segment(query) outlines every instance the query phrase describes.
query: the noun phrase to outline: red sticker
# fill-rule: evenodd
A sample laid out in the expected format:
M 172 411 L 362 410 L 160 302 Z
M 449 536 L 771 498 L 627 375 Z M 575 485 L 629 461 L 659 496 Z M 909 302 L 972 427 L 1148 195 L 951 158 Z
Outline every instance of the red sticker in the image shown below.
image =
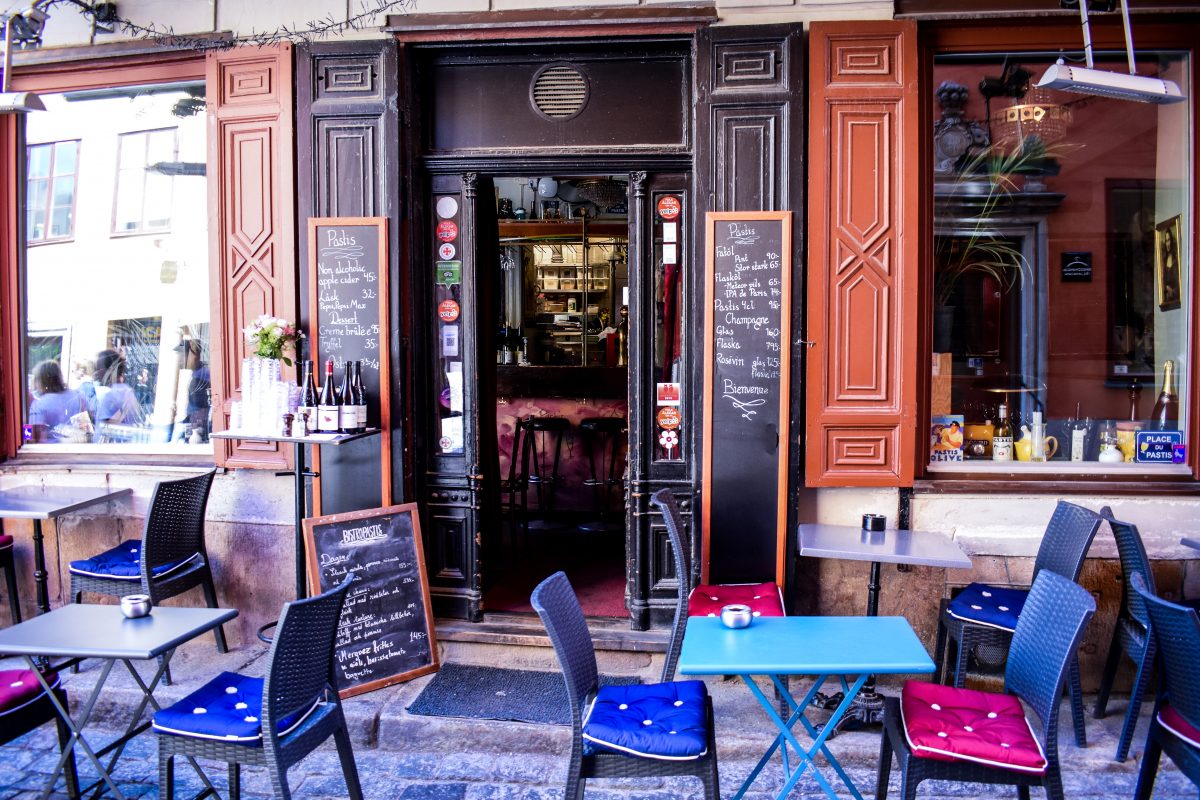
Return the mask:
M 453 220 L 444 220 L 438 223 L 436 230 L 436 235 L 439 241 L 446 242 L 452 242 L 457 238 L 458 232 L 458 226 Z
M 454 322 L 459 318 L 460 312 L 460 308 L 458 303 L 450 298 L 440 303 L 438 309 L 438 316 L 441 321 L 448 323 Z
M 681 422 L 681 416 L 678 408 L 670 406 L 660 408 L 657 414 L 657 422 L 660 427 L 667 430 L 672 430 L 678 428 Z
M 657 211 L 659 216 L 665 220 L 674 220 L 679 216 L 681 209 L 680 201 L 678 197 L 671 195 L 667 195 L 659 198 L 657 205 Z

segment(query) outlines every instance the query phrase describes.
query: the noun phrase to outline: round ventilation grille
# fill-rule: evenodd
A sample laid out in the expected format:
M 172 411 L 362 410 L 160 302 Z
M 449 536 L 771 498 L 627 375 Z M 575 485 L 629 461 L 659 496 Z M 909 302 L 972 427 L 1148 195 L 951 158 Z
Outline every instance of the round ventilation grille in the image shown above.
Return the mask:
M 589 87 L 586 78 L 578 69 L 568 65 L 558 64 L 544 67 L 536 74 L 531 89 L 531 101 L 534 107 L 542 116 L 554 121 L 564 121 L 577 116 L 585 107 L 589 98 Z

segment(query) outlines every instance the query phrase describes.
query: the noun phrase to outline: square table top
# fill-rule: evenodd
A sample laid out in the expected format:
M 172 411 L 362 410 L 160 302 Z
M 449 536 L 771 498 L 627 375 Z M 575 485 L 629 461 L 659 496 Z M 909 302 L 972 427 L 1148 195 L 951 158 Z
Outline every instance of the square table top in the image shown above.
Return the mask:
M 898 616 L 795 616 L 755 618 L 749 628 L 727 629 L 717 617 L 693 617 L 688 620 L 677 671 L 689 675 L 769 674 L 782 675 L 931 673 L 935 665 L 906 619 Z
M 859 527 L 822 524 L 802 524 L 798 526 L 799 555 L 814 557 L 967 569 L 972 567 L 971 560 L 954 540 L 940 533 L 891 529 L 883 531 L 867 531 Z
M 0 518 L 29 519 L 47 520 L 62 516 L 88 506 L 124 497 L 133 493 L 130 488 L 112 489 L 101 487 L 63 487 L 32 485 L 23 485 L 0 490 Z
M 0 652 L 15 655 L 38 655 L 52 657 L 147 659 L 155 658 L 237 616 L 237 609 L 169 607 L 156 606 L 148 616 L 134 619 L 125 618 L 118 605 L 69 604 L 0 630 Z

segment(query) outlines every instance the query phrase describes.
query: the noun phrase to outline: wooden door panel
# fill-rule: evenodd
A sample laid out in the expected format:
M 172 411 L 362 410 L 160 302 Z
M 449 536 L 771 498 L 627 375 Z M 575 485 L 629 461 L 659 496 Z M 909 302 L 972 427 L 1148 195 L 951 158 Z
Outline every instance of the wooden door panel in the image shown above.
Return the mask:
M 812 33 L 809 196 L 826 199 L 809 205 L 809 291 L 807 339 L 815 342 L 808 359 L 808 429 L 805 478 L 807 486 L 911 486 L 916 438 L 919 263 L 918 259 L 920 170 L 915 23 L 909 22 L 814 23 Z

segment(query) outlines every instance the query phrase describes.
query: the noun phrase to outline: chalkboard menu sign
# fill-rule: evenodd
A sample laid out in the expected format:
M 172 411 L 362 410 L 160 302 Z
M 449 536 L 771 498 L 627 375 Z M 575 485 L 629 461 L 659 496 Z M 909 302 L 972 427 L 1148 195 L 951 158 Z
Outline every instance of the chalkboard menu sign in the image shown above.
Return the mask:
M 786 526 L 786 467 L 789 400 L 791 212 L 716 212 L 706 215 L 705 342 L 701 526 L 706 555 L 703 579 L 705 583 L 762 582 L 774 577 L 778 584 L 783 581 Z
M 314 481 L 313 506 L 315 513 L 388 505 L 391 501 L 391 440 L 390 405 L 388 401 L 389 361 L 387 217 L 310 218 L 308 227 L 309 251 L 309 351 L 320 384 L 325 360 L 332 357 L 338 382 L 347 362 L 360 360 L 368 401 L 368 426 L 381 429 L 381 439 L 356 442 L 332 452 L 314 454 L 314 467 L 325 474 Z
M 338 585 L 351 571 L 355 574 L 339 624 L 335 653 L 335 668 L 340 696 L 346 697 L 367 692 L 435 671 L 439 668 L 431 607 L 416 503 L 304 519 L 310 588 L 314 594 Z

